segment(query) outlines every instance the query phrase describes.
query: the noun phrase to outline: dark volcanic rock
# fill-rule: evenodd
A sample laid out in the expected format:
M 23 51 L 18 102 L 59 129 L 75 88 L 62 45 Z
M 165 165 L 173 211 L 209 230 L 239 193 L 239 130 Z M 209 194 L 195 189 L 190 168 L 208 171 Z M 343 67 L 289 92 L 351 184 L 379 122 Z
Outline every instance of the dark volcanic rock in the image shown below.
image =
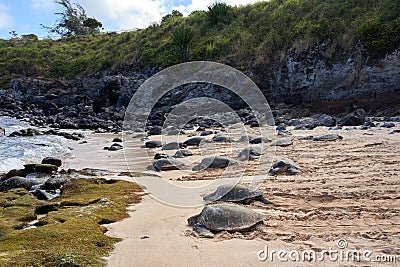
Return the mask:
M 16 176 L 0 183 L 0 192 L 6 191 L 9 190 L 16 188 L 24 188 L 28 190 L 30 190 L 34 185 L 38 185 L 42 184 L 42 181 L 38 179 L 27 179 L 23 177 Z
M 161 135 L 162 131 L 162 128 L 158 126 L 154 126 L 149 128 L 147 133 L 149 134 L 147 135 Z
M 68 175 L 56 174 L 57 175 L 53 176 L 46 180 L 46 181 L 41 188 L 45 190 L 52 190 L 59 189 L 70 181 L 71 179 Z
M 343 117 L 338 123 L 339 125 L 344 126 L 356 126 L 363 125 L 365 122 L 366 118 L 365 117 L 366 113 L 363 109 L 359 109 Z
M 10 170 L 5 176 L 3 180 L 5 180 L 15 176 L 24 177 L 30 173 L 25 169 L 18 169 L 20 170 L 12 169 L 14 170 Z M 34 168 L 33 170 L 30 172 L 34 172 Z
M 47 157 L 43 159 L 41 163 L 44 164 L 49 164 L 54 165 L 59 167 L 63 164 L 62 163 L 61 159 L 54 158 L 52 157 Z
M 336 119 L 332 116 L 324 114 L 323 114 L 313 118 L 312 122 L 316 125 L 319 126 L 333 127 L 336 126 Z
M 56 165 L 48 164 L 36 164 L 35 167 L 35 171 L 41 173 L 48 173 L 50 174 L 58 170 L 58 167 Z
M 39 130 L 31 128 L 27 128 L 29 129 L 22 129 L 19 131 L 14 132 L 9 135 L 8 137 L 23 137 L 32 136 L 43 135 L 43 132 Z
M 31 192 L 37 199 L 42 200 L 49 200 L 55 197 L 44 190 L 39 189 L 35 189 L 35 190 Z

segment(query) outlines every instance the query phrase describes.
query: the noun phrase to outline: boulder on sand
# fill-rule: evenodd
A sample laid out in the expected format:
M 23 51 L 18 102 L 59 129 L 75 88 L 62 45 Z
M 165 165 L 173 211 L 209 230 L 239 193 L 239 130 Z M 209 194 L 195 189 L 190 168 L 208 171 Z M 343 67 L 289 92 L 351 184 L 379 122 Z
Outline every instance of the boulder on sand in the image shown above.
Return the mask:
M 366 119 L 365 117 L 366 113 L 363 109 L 358 109 L 353 112 L 346 115 L 339 121 L 338 125 L 343 126 L 357 126 L 362 125 L 365 123 Z

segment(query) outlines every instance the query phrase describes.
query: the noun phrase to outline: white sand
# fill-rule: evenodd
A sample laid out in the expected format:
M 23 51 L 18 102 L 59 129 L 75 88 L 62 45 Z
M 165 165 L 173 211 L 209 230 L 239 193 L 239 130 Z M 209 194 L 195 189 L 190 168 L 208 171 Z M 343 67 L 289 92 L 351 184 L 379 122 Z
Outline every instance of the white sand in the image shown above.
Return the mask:
M 295 141 L 293 146 L 285 148 L 277 148 L 276 156 L 293 158 L 302 168 L 302 174 L 295 176 L 282 176 L 266 180 L 261 187 L 266 193 L 266 197 L 279 205 L 270 208 L 256 203 L 250 206 L 269 216 L 265 228 L 266 234 L 248 235 L 222 234 L 213 239 L 198 238 L 190 235 L 191 229 L 186 223 L 187 218 L 201 211 L 201 207 L 180 208 L 165 204 L 149 196 L 145 196 L 142 202 L 130 208 L 130 218 L 108 226 L 108 235 L 123 238 L 122 242 L 118 243 L 108 259 L 108 265 L 112 267 L 117 266 L 323 266 L 400 266 L 400 175 L 400 134 L 388 135 L 388 129 L 374 129 L 365 136 L 365 131 L 336 131 L 344 137 L 342 141 L 322 143 L 309 141 Z M 340 260 L 333 261 L 326 258 L 323 262 L 282 262 L 275 258 L 273 262 L 258 260 L 257 253 L 267 245 L 270 250 L 302 251 L 311 249 L 317 253 L 330 248 L 337 249 L 336 241 L 344 238 L 348 243 L 347 249 L 368 250 L 372 251 L 374 255 L 396 255 L 398 262 L 385 265 L 363 259 L 359 262 Z M 208 187 L 201 187 L 211 181 L 176 181 L 176 176 L 183 176 L 176 172 L 161 172 L 163 178 L 149 177 L 141 177 L 134 180 L 140 184 L 146 184 L 147 191 L 154 194 L 157 198 L 166 199 L 171 196 L 179 202 L 196 203 L 217 184 Z M 72 168 L 92 167 L 122 171 L 127 170 L 122 151 L 112 152 L 102 150 L 103 145 L 110 145 L 114 135 L 88 135 L 88 144 L 80 145 L 74 144 L 75 159 L 67 161 L 66 166 Z M 130 166 L 139 171 L 151 163 L 141 149 L 136 155 L 132 152 Z M 310 131 L 294 131 L 295 136 L 316 135 L 329 132 L 323 127 Z M 193 178 L 201 178 L 205 173 L 195 174 L 188 173 Z M 181 187 L 190 187 L 194 190 L 180 190 Z M 124 179 L 133 180 L 127 177 L 118 177 Z M 140 239 L 146 235 L 150 238 Z

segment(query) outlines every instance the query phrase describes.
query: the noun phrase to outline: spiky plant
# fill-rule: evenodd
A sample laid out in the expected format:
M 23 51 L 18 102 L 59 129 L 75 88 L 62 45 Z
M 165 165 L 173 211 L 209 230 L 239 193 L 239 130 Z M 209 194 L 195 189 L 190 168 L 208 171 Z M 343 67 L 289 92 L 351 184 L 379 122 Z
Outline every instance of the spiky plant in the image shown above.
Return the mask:
M 189 27 L 183 26 L 179 26 L 174 32 L 172 36 L 172 39 L 174 44 L 179 52 L 181 53 L 183 62 L 188 61 L 188 57 L 189 45 L 193 38 L 194 34 L 193 30 Z
M 228 18 L 230 6 L 225 3 L 221 2 L 216 2 L 209 6 L 208 5 L 208 9 L 207 14 L 209 19 L 211 23 L 216 25 L 217 24 L 221 22 L 227 22 L 229 18 Z

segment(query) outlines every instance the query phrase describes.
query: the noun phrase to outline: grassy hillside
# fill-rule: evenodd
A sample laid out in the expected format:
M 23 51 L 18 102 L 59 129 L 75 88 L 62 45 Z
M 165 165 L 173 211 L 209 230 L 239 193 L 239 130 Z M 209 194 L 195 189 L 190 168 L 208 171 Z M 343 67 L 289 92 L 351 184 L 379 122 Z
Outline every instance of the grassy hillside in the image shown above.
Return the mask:
M 120 34 L 114 33 L 80 36 L 74 36 L 57 40 L 37 40 L 34 35 L 0 41 L 0 86 L 6 84 L 9 79 L 15 75 L 67 78 L 81 77 L 95 73 L 101 70 L 111 70 L 122 64 L 139 64 L 144 67 L 151 66 L 167 67 L 180 62 L 186 58 L 190 60 L 209 60 L 228 64 L 243 70 L 248 70 L 256 64 L 269 64 L 283 61 L 287 49 L 291 48 L 301 51 L 330 38 L 341 53 L 345 55 L 351 52 L 355 44 L 361 43 L 371 57 L 379 58 L 400 46 L 400 0 L 395 0 L 273 0 L 242 7 L 228 7 L 206 11 L 197 11 L 185 18 L 175 13 L 166 16 L 161 23 L 152 25 L 145 29 Z M 180 37 L 175 35 L 183 27 L 192 32 L 193 37 L 187 47 L 180 46 L 175 39 Z M 182 49 L 186 49 L 184 55 L 182 57 Z

